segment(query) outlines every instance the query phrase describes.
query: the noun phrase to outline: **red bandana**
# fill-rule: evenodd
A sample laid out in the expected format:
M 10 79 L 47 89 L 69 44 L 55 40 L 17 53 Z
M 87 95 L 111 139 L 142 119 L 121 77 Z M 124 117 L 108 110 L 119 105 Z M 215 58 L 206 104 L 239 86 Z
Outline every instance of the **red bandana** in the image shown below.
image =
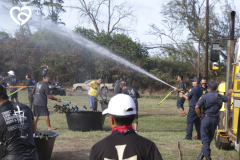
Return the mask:
M 128 126 L 122 125 L 124 126 L 116 127 L 113 128 L 111 133 L 113 133 L 115 131 L 119 131 L 121 134 L 125 131 L 131 129 L 133 129 L 132 126 Z

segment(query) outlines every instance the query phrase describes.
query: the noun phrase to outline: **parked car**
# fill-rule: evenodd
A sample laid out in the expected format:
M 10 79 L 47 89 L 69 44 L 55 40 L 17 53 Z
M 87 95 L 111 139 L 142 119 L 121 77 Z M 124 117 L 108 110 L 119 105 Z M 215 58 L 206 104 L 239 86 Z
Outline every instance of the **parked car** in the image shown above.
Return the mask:
M 83 83 L 77 83 L 73 84 L 73 90 L 81 91 L 85 90 L 89 90 L 89 88 L 88 84 L 92 81 L 95 81 L 93 80 L 88 80 Z M 104 92 L 109 90 L 113 90 L 114 88 L 112 83 L 103 83 L 101 84 L 100 85 L 100 89 L 104 94 Z

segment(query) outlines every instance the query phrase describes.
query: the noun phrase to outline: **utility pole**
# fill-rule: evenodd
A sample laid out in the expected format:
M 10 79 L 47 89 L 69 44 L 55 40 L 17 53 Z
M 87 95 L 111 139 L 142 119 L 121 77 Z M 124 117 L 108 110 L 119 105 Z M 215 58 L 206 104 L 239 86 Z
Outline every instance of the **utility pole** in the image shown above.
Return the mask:
M 232 79 L 232 73 L 233 69 L 232 65 L 234 62 L 234 43 L 235 45 L 234 36 L 235 22 L 235 18 L 236 12 L 234 11 L 231 12 L 230 30 L 230 36 L 227 45 L 227 63 L 226 74 L 225 95 L 227 95 L 228 90 L 233 88 Z M 225 105 L 225 109 L 226 113 L 225 120 L 225 131 L 229 131 L 230 129 L 230 125 L 229 121 L 231 106 L 232 105 L 231 100 L 228 100 L 227 104 L 226 102 Z M 231 131 L 230 132 L 231 134 Z
M 206 43 L 205 58 L 205 77 L 209 78 L 208 77 L 208 49 L 209 37 L 208 33 L 209 35 L 209 0 L 206 0 Z
M 200 42 L 199 40 L 198 51 L 198 60 L 197 73 L 197 77 L 201 76 L 200 75 Z

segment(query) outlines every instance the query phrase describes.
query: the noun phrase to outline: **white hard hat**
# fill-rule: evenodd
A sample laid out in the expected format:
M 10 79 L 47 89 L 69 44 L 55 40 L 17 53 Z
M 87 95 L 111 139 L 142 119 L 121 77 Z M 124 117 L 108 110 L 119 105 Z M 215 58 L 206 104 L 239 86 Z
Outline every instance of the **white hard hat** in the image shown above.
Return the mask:
M 132 97 L 129 96 L 124 94 L 119 94 L 111 98 L 111 99 L 109 103 L 108 108 L 103 111 L 102 114 L 108 114 L 113 115 L 120 116 L 135 115 L 136 113 L 136 107 L 134 102 L 132 98 Z M 129 110 L 130 109 L 132 110 Z
M 14 76 L 15 75 L 14 71 L 11 70 L 8 72 L 9 74 Z

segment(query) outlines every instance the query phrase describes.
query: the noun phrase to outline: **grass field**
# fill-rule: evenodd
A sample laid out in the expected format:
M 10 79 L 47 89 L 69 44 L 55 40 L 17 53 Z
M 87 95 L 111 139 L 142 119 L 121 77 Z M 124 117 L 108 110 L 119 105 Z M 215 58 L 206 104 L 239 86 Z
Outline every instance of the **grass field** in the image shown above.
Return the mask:
M 138 134 L 151 140 L 156 144 L 164 160 L 178 160 L 177 142 L 179 140 L 182 160 L 195 160 L 200 152 L 201 148 L 201 142 L 196 140 L 188 141 L 184 140 L 186 133 L 186 117 L 179 117 L 180 113 L 175 106 L 176 100 L 166 100 L 159 106 L 157 105 L 163 97 L 159 99 L 147 98 L 139 98 L 139 130 Z M 57 131 L 59 135 L 56 140 L 52 155 L 52 160 L 87 160 L 89 157 L 91 147 L 97 142 L 110 134 L 110 128 L 108 124 L 108 117 L 106 117 L 105 123 L 102 131 L 80 132 L 69 131 L 68 128 L 65 114 L 55 113 L 53 110 L 53 106 L 58 102 L 50 100 L 48 102 L 48 106 L 50 113 L 51 125 L 54 127 L 58 127 Z M 214 139 L 211 144 L 212 154 L 212 160 L 238 160 L 238 152 L 232 149 L 228 151 L 216 149 Z M 71 101 L 81 106 L 89 106 L 87 96 L 83 94 L 79 95 L 75 94 L 75 96 L 67 96 L 63 97 L 59 96 L 60 99 Z M 28 104 L 27 96 L 27 92 L 21 91 L 19 95 L 20 102 Z M 47 128 L 44 117 L 40 117 L 38 127 L 42 130 L 46 130 Z M 185 111 L 189 110 L 187 106 L 188 102 L 185 102 Z M 196 135 L 195 127 L 193 135 Z M 99 110 L 101 110 L 100 103 L 99 105 Z M 234 148 L 233 143 L 231 148 Z M 200 144 L 197 144 L 198 141 Z

